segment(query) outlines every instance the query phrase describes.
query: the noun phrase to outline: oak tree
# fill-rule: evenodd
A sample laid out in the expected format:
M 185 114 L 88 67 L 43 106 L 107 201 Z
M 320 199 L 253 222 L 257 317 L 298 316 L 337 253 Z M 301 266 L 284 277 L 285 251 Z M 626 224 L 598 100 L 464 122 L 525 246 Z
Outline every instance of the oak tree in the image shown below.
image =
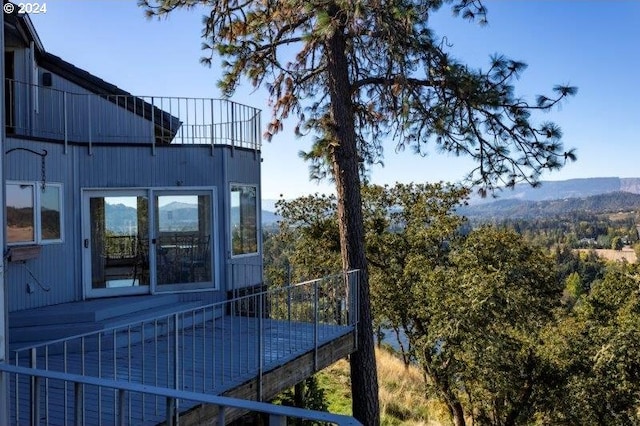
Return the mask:
M 569 313 L 560 317 L 557 324 L 546 329 L 544 336 L 544 345 L 541 351 L 551 364 L 555 365 L 556 377 L 560 384 L 549 391 L 549 401 L 540 411 L 544 424 L 589 424 L 628 425 L 640 423 L 640 323 L 640 266 L 624 262 L 608 262 L 603 278 L 596 281 Z
M 405 272 L 411 279 L 411 287 L 404 290 L 409 296 L 407 314 L 413 325 L 407 337 L 414 347 L 418 364 L 423 369 L 429 388 L 449 409 L 456 426 L 464 426 L 469 419 L 471 424 L 490 425 L 530 424 L 546 400 L 544 396 L 548 388 L 554 386 L 553 368 L 538 354 L 543 327 L 553 322 L 554 307 L 559 305 L 562 286 L 557 281 L 551 258 L 513 231 L 486 226 L 474 230 L 451 245 L 447 264 L 425 269 L 423 263 L 433 261 L 428 254 L 413 257 Z
M 366 251 L 370 269 L 372 305 L 375 323 L 398 334 L 397 344 L 406 364 L 415 363 L 423 369 L 428 391 L 425 398 L 437 398 L 447 407 L 456 425 L 464 425 L 469 418 L 473 424 L 502 425 L 528 424 L 539 413 L 559 400 L 546 397 L 548 388 L 556 389 L 554 364 L 538 353 L 542 345 L 541 331 L 554 325 L 554 308 L 559 308 L 564 283 L 558 280 L 553 259 L 514 232 L 487 226 L 470 231 L 467 222 L 454 212 L 467 193 L 462 187 L 439 184 L 397 184 L 393 186 L 368 185 L 362 188 Z M 320 265 L 335 263 L 339 257 L 335 197 L 315 195 L 279 203 L 279 212 L 282 216 L 280 235 L 288 239 L 290 260 L 295 269 L 307 272 Z
M 223 75 L 220 85 L 225 95 L 231 95 L 245 76 L 255 86 L 264 86 L 269 90 L 272 118 L 267 130 L 268 138 L 281 130 L 285 119 L 295 115 L 299 134 L 310 133 L 316 138 L 312 149 L 304 157 L 312 162 L 315 177 L 330 176 L 335 182 L 343 269 L 362 269 L 358 350 L 351 358 L 354 417 L 368 425 L 379 424 L 379 411 L 361 202 L 361 172 L 382 158 L 384 141 L 391 140 L 400 148 L 410 147 L 421 153 L 429 146 L 473 158 L 477 163 L 468 178 L 484 192 L 502 184 L 512 187 L 519 179 L 535 183 L 543 170 L 560 168 L 565 160 L 574 158 L 573 152 L 563 150 L 559 126 L 548 122 L 537 124 L 531 118 L 531 111 L 550 109 L 564 98 L 576 92 L 572 87 L 556 86 L 553 95 L 541 95 L 532 103 L 515 95 L 513 82 L 527 66 L 523 62 L 498 55 L 492 57 L 487 69 L 474 69 L 454 59 L 441 39 L 429 27 L 429 16 L 447 3 L 463 18 L 485 22 L 487 10 L 479 0 L 139 0 L 149 16 L 168 16 L 173 10 L 201 5 L 208 9 L 202 25 L 206 64 L 219 54 L 223 60 Z

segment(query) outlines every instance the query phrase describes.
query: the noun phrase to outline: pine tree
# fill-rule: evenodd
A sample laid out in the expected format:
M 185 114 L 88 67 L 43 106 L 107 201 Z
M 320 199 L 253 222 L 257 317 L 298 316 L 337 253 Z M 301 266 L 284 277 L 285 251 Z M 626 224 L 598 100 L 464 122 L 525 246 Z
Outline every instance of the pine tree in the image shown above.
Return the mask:
M 577 92 L 574 87 L 556 86 L 553 96 L 539 96 L 533 105 L 514 95 L 513 81 L 526 67 L 525 63 L 500 56 L 493 57 L 486 71 L 473 69 L 453 59 L 446 50 L 446 44 L 429 29 L 429 15 L 450 2 L 454 12 L 469 20 L 485 21 L 486 9 L 478 0 L 139 0 L 149 17 L 163 17 L 178 9 L 202 5 L 208 9 L 203 28 L 204 47 L 208 52 L 203 61 L 210 64 L 214 55 L 223 57 L 223 76 L 220 85 L 225 95 L 231 95 L 245 76 L 255 86 L 268 87 L 273 116 L 266 133 L 269 138 L 281 130 L 285 119 L 293 115 L 299 120 L 295 130 L 317 136 L 312 150 L 303 156 L 311 162 L 312 177 L 332 177 L 336 186 L 342 262 L 345 269 L 361 269 L 358 350 L 351 358 L 354 416 L 366 425 L 379 425 L 379 408 L 361 201 L 361 173 L 382 158 L 384 140 L 393 139 L 399 148 L 410 147 L 421 153 L 431 144 L 442 150 L 472 157 L 478 164 L 469 174 L 470 183 L 479 185 L 483 194 L 501 184 L 511 186 L 522 179 L 535 184 L 543 170 L 560 168 L 565 160 L 574 158 L 573 152 L 562 149 L 560 128 L 552 123 L 532 124 L 529 116 L 533 110 L 549 110 L 562 99 Z

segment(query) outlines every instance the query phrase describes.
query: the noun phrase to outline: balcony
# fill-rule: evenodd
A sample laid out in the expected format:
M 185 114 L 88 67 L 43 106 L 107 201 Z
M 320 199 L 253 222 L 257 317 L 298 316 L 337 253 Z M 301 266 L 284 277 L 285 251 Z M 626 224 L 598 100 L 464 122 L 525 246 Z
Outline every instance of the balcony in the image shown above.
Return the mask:
M 159 146 L 176 145 L 222 145 L 257 150 L 261 148 L 260 123 L 260 110 L 225 99 L 143 96 L 83 93 L 64 91 L 55 88 L 29 84 L 7 79 L 5 110 L 7 136 L 12 137 L 61 142 L 65 144 L 87 144 L 90 148 L 93 144 L 134 145 L 149 145 L 154 149 Z
M 28 346 L 13 351 L 10 362 L 17 370 L 0 366 L 10 376 L 10 424 L 157 424 L 161 422 L 194 424 L 195 419 L 214 418 L 231 420 L 247 409 L 237 400 L 269 400 L 282 391 L 355 350 L 359 277 L 358 270 L 235 298 L 227 301 L 152 317 L 97 331 Z M 211 396 L 236 398 L 227 405 Z

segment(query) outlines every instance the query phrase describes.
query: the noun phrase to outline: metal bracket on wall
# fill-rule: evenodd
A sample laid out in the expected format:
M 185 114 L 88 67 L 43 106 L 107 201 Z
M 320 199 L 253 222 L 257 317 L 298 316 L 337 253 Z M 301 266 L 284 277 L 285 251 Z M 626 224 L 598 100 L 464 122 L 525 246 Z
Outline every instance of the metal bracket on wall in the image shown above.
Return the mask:
M 26 262 L 24 261 L 23 260 L 22 264 L 28 273 L 35 282 L 43 291 L 47 292 L 51 290 L 51 287 L 44 285 L 38 280 L 30 269 L 26 266 Z M 28 282 L 28 290 L 30 289 Z
M 44 193 L 46 186 L 46 173 L 45 158 L 48 154 L 48 150 L 44 149 L 40 152 L 28 148 L 19 147 L 13 148 L 6 151 L 5 156 L 15 151 L 25 151 L 41 157 L 41 188 Z

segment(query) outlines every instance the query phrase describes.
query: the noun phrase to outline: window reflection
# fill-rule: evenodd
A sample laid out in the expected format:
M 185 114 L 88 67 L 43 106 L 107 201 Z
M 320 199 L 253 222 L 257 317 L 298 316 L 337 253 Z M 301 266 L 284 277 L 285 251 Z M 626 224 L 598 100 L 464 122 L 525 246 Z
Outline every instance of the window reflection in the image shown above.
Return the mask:
M 40 196 L 41 201 L 40 206 L 42 240 L 58 240 L 62 239 L 61 224 L 61 188 L 57 186 L 53 186 L 47 185 Z
M 187 194 L 183 195 L 157 195 L 156 200 L 157 234 L 158 238 L 156 263 L 157 267 L 157 281 L 158 285 L 201 283 L 212 282 L 211 230 L 212 206 L 211 196 L 207 194 L 194 195 Z
M 257 189 L 255 186 L 241 185 L 231 185 L 231 208 L 230 219 L 232 242 L 232 254 L 235 255 L 258 253 L 258 241 L 257 234 L 258 230 L 257 221 Z
M 36 244 L 50 242 L 61 242 L 63 238 L 62 231 L 62 184 L 46 184 L 43 190 L 41 183 L 31 182 L 6 182 L 6 190 L 7 244 Z
M 8 183 L 6 186 L 6 199 L 7 231 L 7 242 L 12 243 L 35 242 L 34 189 L 34 184 L 18 184 Z

